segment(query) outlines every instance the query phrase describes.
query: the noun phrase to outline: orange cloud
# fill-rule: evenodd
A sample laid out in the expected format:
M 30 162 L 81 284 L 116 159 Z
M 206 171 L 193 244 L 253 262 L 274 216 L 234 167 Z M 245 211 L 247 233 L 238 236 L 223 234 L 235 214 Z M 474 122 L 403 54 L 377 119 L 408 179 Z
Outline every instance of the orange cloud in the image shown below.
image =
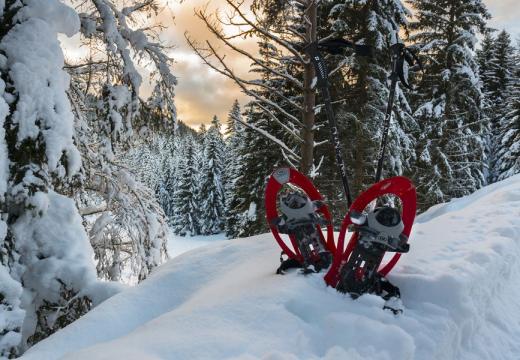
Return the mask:
M 178 110 L 178 118 L 192 127 L 197 127 L 202 123 L 209 124 L 214 114 L 224 122 L 234 100 L 238 99 L 241 104 L 245 105 L 248 99 L 233 81 L 214 71 L 202 62 L 190 49 L 184 37 L 186 31 L 190 37 L 201 43 L 208 40 L 218 47 L 222 53 L 226 55 L 226 61 L 240 76 L 249 77 L 250 61 L 242 56 L 225 48 L 222 44 L 218 42 L 202 22 L 195 16 L 194 11 L 207 5 L 209 12 L 228 10 L 223 0 L 212 1 L 202 0 L 188 0 L 181 3 L 169 1 L 167 4 L 172 13 L 165 12 L 160 15 L 160 22 L 172 24 L 161 35 L 162 39 L 169 43 L 176 44 L 176 49 L 171 53 L 175 60 L 174 72 L 179 79 L 179 83 L 176 89 L 176 103 Z M 240 46 L 250 51 L 256 51 L 256 39 L 235 39 Z M 223 29 L 228 32 L 233 29 Z

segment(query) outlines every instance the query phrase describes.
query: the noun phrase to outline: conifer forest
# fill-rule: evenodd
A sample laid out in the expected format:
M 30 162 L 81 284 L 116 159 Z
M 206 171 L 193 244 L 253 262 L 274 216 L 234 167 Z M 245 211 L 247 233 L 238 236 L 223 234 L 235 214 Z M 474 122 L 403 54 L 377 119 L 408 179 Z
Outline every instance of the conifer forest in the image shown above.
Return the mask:
M 109 297 L 142 282 L 169 258 L 168 241 L 172 236 L 189 237 L 223 234 L 230 241 L 269 232 L 264 201 L 265 187 L 274 168 L 293 167 L 310 178 L 330 208 L 336 232 L 349 209 L 337 165 L 324 101 L 307 48 L 321 41 L 340 38 L 371 49 L 369 56 L 358 56 L 351 47 L 325 54 L 329 89 L 345 166 L 354 198 L 372 185 L 378 161 L 379 146 L 391 88 L 392 44 L 403 43 L 417 59 L 414 66 L 403 65 L 409 86 L 397 84 L 382 174 L 384 178 L 401 175 L 411 179 L 417 190 L 417 214 L 421 214 L 433 206 L 472 194 L 480 189 L 520 173 L 520 35 L 490 26 L 491 15 L 484 0 L 219 0 L 219 11 L 209 7 L 193 7 L 192 21 L 212 35 L 203 41 L 188 32 L 171 44 L 160 35 L 165 28 L 177 26 L 164 15 L 170 0 L 0 0 L 0 359 L 14 358 L 84 315 Z M 188 75 L 176 76 L 176 42 L 189 48 L 192 56 L 223 81 L 231 81 L 244 97 L 224 105 L 228 114 L 199 119 L 200 127 L 185 123 L 176 105 L 177 88 Z M 231 53 L 250 68 L 238 69 L 228 61 Z M 244 46 L 240 39 L 254 39 L 256 48 Z M 80 56 L 68 56 L 71 47 L 81 52 Z

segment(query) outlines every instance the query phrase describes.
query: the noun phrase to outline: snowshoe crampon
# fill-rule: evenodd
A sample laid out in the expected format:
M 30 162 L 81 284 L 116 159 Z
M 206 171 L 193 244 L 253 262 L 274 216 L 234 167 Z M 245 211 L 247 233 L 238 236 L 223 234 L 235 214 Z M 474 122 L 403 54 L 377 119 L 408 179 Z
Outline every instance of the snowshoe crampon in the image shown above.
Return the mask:
M 284 254 L 288 257 L 287 261 L 280 258 L 282 264 L 276 273 L 283 273 L 283 271 L 293 267 L 301 267 L 305 273 L 312 272 L 318 272 L 329 267 L 332 262 L 332 254 L 336 252 L 331 216 L 318 191 L 307 178 L 296 170 L 291 168 L 281 168 L 274 171 L 270 178 L 266 188 L 265 197 L 266 217 L 272 233 L 282 250 L 282 255 Z M 292 189 L 285 192 L 280 192 L 286 183 L 298 187 L 301 191 Z M 286 243 L 279 234 L 287 234 L 291 243 Z M 323 234 L 322 227 L 326 227 L 326 239 Z
M 394 296 L 400 297 L 398 288 L 388 283 L 384 277 L 388 274 L 398 261 L 402 253 L 407 252 L 409 248 L 408 241 L 416 213 L 416 191 L 410 180 L 404 177 L 394 177 L 377 183 L 364 192 L 355 200 L 343 221 L 332 266 L 325 277 L 326 283 L 341 292 L 348 293 L 354 298 L 366 293 L 372 293 L 383 296 L 386 300 Z M 366 208 L 373 202 L 384 195 L 393 195 L 400 199 L 402 212 L 389 206 L 385 206 L 364 212 Z M 394 256 L 385 264 L 381 264 L 386 252 L 395 252 Z M 353 232 L 348 245 L 344 247 L 345 238 L 348 230 Z M 387 282 L 390 286 L 384 286 Z

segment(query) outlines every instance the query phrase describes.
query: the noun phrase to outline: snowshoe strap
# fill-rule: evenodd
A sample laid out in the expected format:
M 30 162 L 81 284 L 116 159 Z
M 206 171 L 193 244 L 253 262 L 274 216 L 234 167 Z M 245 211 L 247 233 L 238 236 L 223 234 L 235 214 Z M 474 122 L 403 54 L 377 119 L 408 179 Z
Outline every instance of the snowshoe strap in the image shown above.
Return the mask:
M 376 292 L 377 295 L 381 296 L 384 300 L 388 300 L 393 297 L 401 298 L 400 297 L 401 295 L 398 287 L 390 283 L 385 277 L 381 276 L 377 276 L 375 281 L 377 281 Z
M 280 255 L 280 266 L 276 269 L 276 274 L 281 275 L 282 275 L 288 270 L 294 268 L 301 268 L 303 267 L 301 263 L 297 260 L 293 258 L 289 258 L 284 260 L 283 255 L 285 255 L 285 251 L 282 251 Z

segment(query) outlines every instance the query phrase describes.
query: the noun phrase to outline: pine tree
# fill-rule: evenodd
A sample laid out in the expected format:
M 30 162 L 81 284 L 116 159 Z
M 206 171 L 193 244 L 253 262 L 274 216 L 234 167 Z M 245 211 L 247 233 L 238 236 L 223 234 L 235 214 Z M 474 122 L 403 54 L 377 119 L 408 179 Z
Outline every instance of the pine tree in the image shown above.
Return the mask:
M 481 48 L 477 51 L 477 59 L 479 67 L 479 72 L 481 84 L 482 98 L 482 118 L 485 129 L 485 135 L 483 135 L 485 141 L 486 167 L 484 170 L 484 175 L 488 182 L 492 182 L 494 166 L 491 163 L 491 158 L 493 157 L 492 148 L 496 139 L 492 134 L 491 129 L 491 119 L 494 115 L 495 108 L 491 99 L 491 89 L 494 85 L 495 79 L 493 70 L 495 67 L 495 39 L 493 35 L 493 30 L 489 29 L 486 32 L 481 44 Z
M 516 48 L 513 59 L 514 63 L 513 72 L 513 78 L 509 84 L 509 89 L 505 97 L 505 109 L 503 117 L 501 119 L 497 141 L 497 152 L 495 168 L 496 180 L 502 180 L 514 175 L 520 173 L 520 62 L 520 50 Z
M 176 177 L 172 202 L 174 208 L 171 220 L 172 230 L 177 234 L 182 236 L 189 235 L 193 236 L 200 234 L 199 221 L 200 217 L 197 199 L 199 190 L 198 180 L 200 165 L 197 161 L 196 151 L 197 151 L 196 141 L 190 137 L 186 137 L 180 145 L 179 157 L 180 156 L 178 167 L 175 171 Z
M 244 162 L 241 154 L 244 150 L 244 134 L 245 130 L 240 121 L 242 118 L 240 107 L 237 101 L 235 101 L 227 119 L 227 135 L 225 153 L 225 157 L 228 161 L 226 162 L 225 169 L 225 231 L 227 236 L 231 238 L 236 236 L 241 231 L 236 227 L 240 225 L 242 213 L 242 204 L 244 200 L 238 196 L 236 188 L 240 178 L 244 176 L 243 170 L 244 166 Z
M 224 228 L 225 206 L 224 183 L 224 144 L 221 132 L 221 126 L 218 118 L 215 115 L 210 126 L 204 138 L 203 149 L 203 164 L 200 182 L 201 220 L 200 224 L 201 234 L 208 235 L 220 233 Z
M 485 184 L 483 164 L 485 157 L 485 142 L 482 135 L 485 127 L 482 111 L 482 97 L 474 52 L 476 33 L 485 31 L 485 19 L 490 17 L 481 0 L 414 0 L 409 2 L 416 11 L 414 20 L 409 24 L 412 34 L 409 40 L 418 48 L 423 55 L 425 69 L 424 74 L 418 85 L 417 92 L 413 102 L 416 109 L 415 116 L 421 127 L 417 135 L 417 163 L 413 176 L 416 182 L 421 185 L 419 193 L 419 208 L 424 209 L 434 204 L 469 194 Z
M 343 100 L 336 107 L 340 136 L 344 145 L 344 156 L 351 179 L 354 195 L 373 183 L 378 151 L 389 93 L 389 77 L 391 69 L 391 61 L 390 46 L 396 42 L 399 31 L 407 22 L 408 11 L 401 1 L 377 1 L 359 2 L 347 0 L 339 2 L 328 2 L 323 12 L 330 29 L 323 29 L 322 37 L 332 34 L 352 39 L 359 43 L 373 46 L 375 55 L 371 58 L 355 56 L 347 57 L 347 65 L 331 79 L 333 98 Z M 383 176 L 400 175 L 409 171 L 414 157 L 414 139 L 411 131 L 417 126 L 412 116 L 406 93 L 398 87 Z M 324 173 L 325 182 L 335 178 L 337 182 L 336 188 L 341 188 L 339 180 L 334 174 Z M 323 126 L 324 131 L 318 140 L 326 140 L 329 136 L 328 126 Z M 336 64 L 332 63 L 328 65 L 332 70 Z M 326 152 L 331 153 L 330 146 Z
M 257 132 L 245 126 L 242 135 L 242 140 L 237 156 L 240 167 L 240 175 L 234 179 L 235 183 L 235 189 L 234 202 L 230 208 L 228 215 L 228 222 L 227 235 L 232 238 L 250 236 L 264 232 L 269 230 L 265 221 L 264 196 L 264 191 L 268 176 L 273 169 L 281 165 L 281 161 L 278 152 L 274 150 L 270 141 L 263 137 L 259 136 Z M 246 113 L 248 124 L 252 124 L 259 129 L 267 129 L 270 124 L 264 113 L 255 108 L 254 104 L 249 104 Z
M 225 135 L 229 137 L 236 133 L 237 127 L 238 126 L 240 126 L 241 113 L 240 106 L 238 100 L 234 100 L 231 110 L 229 112 L 228 118 L 226 122 L 226 128 Z
M 175 189 L 175 183 L 176 175 L 175 170 L 178 165 L 176 160 L 177 160 L 174 156 L 177 152 L 175 148 L 176 147 L 168 148 L 170 156 L 165 158 L 163 165 L 160 170 L 161 170 L 161 180 L 156 190 L 156 195 L 162 208 L 170 223 L 174 213 L 173 196 Z
M 484 66 L 484 72 L 481 70 L 484 76 L 483 83 L 486 90 L 485 97 L 487 107 L 486 112 L 490 130 L 489 163 L 489 174 L 488 178 L 489 182 L 496 182 L 498 175 L 497 163 L 501 160 L 497 156 L 499 155 L 503 133 L 502 128 L 508 120 L 503 119 L 511 111 L 510 102 L 510 96 L 511 96 L 514 66 L 513 60 L 514 52 L 509 34 L 505 31 L 501 31 L 493 42 L 491 56 L 489 63 Z M 485 50 L 486 42 L 483 45 L 483 52 Z

